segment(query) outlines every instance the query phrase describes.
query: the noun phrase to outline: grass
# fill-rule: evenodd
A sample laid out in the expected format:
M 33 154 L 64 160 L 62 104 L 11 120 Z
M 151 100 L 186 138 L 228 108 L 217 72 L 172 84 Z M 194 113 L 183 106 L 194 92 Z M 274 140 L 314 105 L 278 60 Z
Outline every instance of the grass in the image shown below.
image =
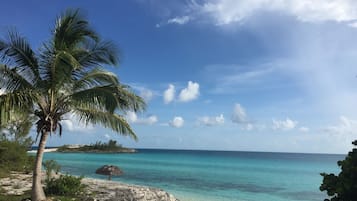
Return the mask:
M 23 194 L 25 195 L 3 195 L 4 191 L 3 189 L 1 190 L 0 191 L 0 201 L 21 201 L 21 200 L 26 198 L 30 198 L 31 191 L 27 191 Z
M 23 199 L 32 197 L 31 196 L 31 191 L 28 191 L 27 193 L 26 191 L 24 195 L 4 195 L 0 194 L 0 201 L 21 201 Z M 81 201 L 84 200 L 78 197 L 60 196 L 48 196 L 48 198 L 50 197 L 52 201 Z
M 5 178 L 9 176 L 10 174 L 10 172 L 4 168 L 2 167 L 0 167 L 0 178 Z

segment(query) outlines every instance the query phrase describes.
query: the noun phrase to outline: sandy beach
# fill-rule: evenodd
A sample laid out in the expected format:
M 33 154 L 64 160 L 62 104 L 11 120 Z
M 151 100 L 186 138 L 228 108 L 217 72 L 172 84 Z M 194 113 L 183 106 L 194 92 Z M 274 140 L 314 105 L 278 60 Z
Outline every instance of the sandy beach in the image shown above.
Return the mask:
M 45 148 L 44 152 L 56 152 L 58 148 Z M 27 151 L 27 153 L 37 153 L 37 150 L 29 150 L 31 151 Z

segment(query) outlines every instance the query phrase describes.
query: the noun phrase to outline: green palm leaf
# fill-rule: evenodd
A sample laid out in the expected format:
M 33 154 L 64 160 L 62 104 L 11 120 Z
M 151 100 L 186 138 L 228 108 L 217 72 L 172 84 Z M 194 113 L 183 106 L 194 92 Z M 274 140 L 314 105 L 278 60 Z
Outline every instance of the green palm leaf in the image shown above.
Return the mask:
M 10 69 L 5 65 L 1 65 L 0 63 L 0 75 L 2 75 L 2 79 L 0 79 L 0 84 L 1 88 L 7 91 L 12 91 L 22 89 L 22 90 L 29 89 L 27 90 L 32 89 L 32 84 L 20 74 L 17 72 L 17 68 Z
M 23 72 L 23 76 L 27 78 L 30 82 L 34 82 L 39 77 L 38 66 L 38 62 L 34 52 L 30 47 L 29 43 L 15 31 L 9 31 L 8 33 L 9 41 L 0 40 L 0 51 L 1 57 L 0 57 L 3 62 L 18 68 L 18 72 Z
M 77 71 L 74 72 L 73 75 L 78 80 L 74 83 L 72 91 L 76 91 L 89 88 L 93 86 L 104 85 L 110 85 L 110 84 L 114 85 L 118 85 L 119 83 L 117 76 L 115 74 L 99 68 L 96 68 L 92 70 L 87 72 Z
M 75 114 L 79 116 L 81 121 L 83 121 L 87 124 L 91 123 L 92 125 L 100 124 L 107 128 L 111 128 L 112 129 L 116 132 L 123 134 L 123 135 L 132 137 L 133 139 L 137 140 L 137 137 L 125 119 L 125 118 L 117 114 L 110 113 L 96 110 L 92 110 L 86 109 L 76 108 L 75 113 Z

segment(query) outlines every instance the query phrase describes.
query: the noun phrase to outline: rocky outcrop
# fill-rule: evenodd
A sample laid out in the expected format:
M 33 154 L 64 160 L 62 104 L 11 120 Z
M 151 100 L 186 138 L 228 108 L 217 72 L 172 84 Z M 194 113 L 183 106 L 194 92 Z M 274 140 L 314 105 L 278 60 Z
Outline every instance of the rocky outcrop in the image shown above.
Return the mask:
M 27 191 L 31 189 L 32 185 L 32 174 L 22 174 L 13 172 L 13 173 L 10 174 L 10 177 L 6 178 L 1 178 L 0 181 L 0 186 L 2 190 L 2 191 L 7 192 L 4 194 L 13 195 L 23 195 L 25 191 Z
M 168 193 L 163 190 L 156 188 L 148 187 L 144 186 L 132 185 L 111 181 L 95 179 L 85 178 L 81 182 L 87 186 L 83 198 L 86 201 L 180 201 L 172 195 Z M 0 179 L 0 185 L 2 189 L 7 193 L 4 194 L 15 195 L 22 195 L 26 191 L 31 190 L 32 174 L 12 173 L 9 178 L 4 178 Z
M 142 186 L 132 185 L 125 184 L 116 182 L 85 178 L 82 180 L 84 184 L 88 185 L 87 190 L 95 195 L 93 200 L 108 201 L 179 201 L 174 196 L 160 189 Z

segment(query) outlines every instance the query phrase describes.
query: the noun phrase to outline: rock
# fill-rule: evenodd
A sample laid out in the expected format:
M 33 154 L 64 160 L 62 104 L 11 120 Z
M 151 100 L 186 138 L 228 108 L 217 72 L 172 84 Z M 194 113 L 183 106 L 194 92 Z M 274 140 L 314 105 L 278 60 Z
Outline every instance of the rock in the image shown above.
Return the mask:
M 89 192 L 94 193 L 96 199 L 102 201 L 179 201 L 174 196 L 160 189 L 149 187 L 125 184 L 117 182 L 102 180 L 90 179 L 86 178 L 82 180 L 84 184 L 88 186 Z
M 87 186 L 85 192 L 83 196 L 83 201 L 180 201 L 172 195 L 168 193 L 161 189 L 143 186 L 125 184 L 123 183 L 105 180 L 93 179 L 87 178 L 82 179 L 82 183 Z M 0 185 L 2 189 L 4 189 L 7 195 L 23 195 L 25 191 L 30 190 L 32 185 L 32 174 L 24 174 L 15 172 L 10 174 L 10 178 L 4 178 L 0 179 Z M 30 201 L 30 199 L 25 199 L 22 201 Z

